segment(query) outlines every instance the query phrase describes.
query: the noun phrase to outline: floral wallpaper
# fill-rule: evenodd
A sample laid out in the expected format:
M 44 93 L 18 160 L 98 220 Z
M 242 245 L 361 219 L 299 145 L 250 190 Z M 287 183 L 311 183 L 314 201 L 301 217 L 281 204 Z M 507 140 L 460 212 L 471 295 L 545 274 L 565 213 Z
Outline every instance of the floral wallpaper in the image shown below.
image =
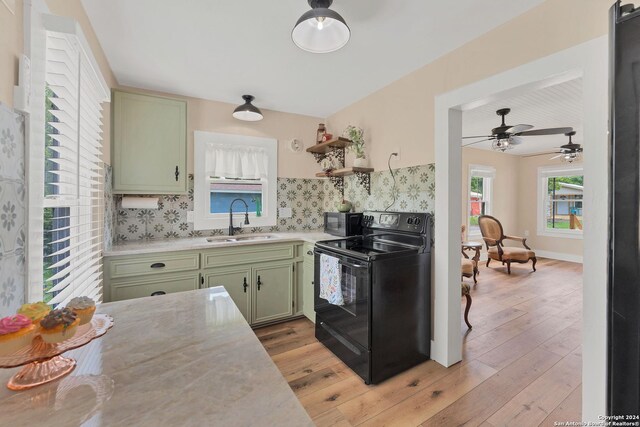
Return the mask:
M 25 295 L 25 221 L 26 217 L 25 200 L 26 193 L 25 180 L 24 139 L 24 117 L 10 109 L 6 105 L 0 104 L 0 317 L 7 316 L 16 312 L 17 308 L 23 304 Z
M 220 235 L 226 234 L 226 229 L 195 231 L 192 223 L 187 222 L 187 212 L 193 210 L 193 175 L 189 179 L 189 190 L 187 196 L 169 195 L 161 196 L 159 210 L 119 209 L 120 197 L 111 195 L 110 184 L 105 185 L 105 205 L 107 209 L 105 217 L 105 240 L 109 245 L 111 241 L 122 241 Z M 388 171 L 375 172 L 371 174 L 371 196 L 354 176 L 345 177 L 344 198 L 352 202 L 355 211 L 378 210 L 417 211 L 433 213 L 435 208 L 435 164 L 409 167 L 394 170 L 393 175 Z M 278 207 L 292 209 L 292 218 L 279 218 L 276 227 L 245 227 L 242 232 L 310 231 L 322 229 L 324 225 L 323 217 L 325 211 L 335 211 L 342 198 L 340 193 L 328 179 L 278 178 Z M 110 167 L 105 180 L 111 183 Z M 113 226 L 109 228 L 109 218 L 113 218 Z

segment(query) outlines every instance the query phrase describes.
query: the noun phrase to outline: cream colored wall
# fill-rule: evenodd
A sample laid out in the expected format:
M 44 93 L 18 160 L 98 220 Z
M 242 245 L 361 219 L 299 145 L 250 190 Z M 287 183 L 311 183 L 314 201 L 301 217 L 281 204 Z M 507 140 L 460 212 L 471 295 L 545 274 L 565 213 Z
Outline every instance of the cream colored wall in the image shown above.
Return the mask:
M 401 158 L 393 165 L 399 167 L 423 164 L 434 162 L 434 97 L 452 90 L 606 34 L 608 29 L 608 10 L 613 0 L 548 0 L 539 6 L 493 30 L 399 80 L 334 114 L 328 118 L 328 127 L 333 130 L 340 130 L 350 123 L 363 127 L 368 145 L 368 152 L 372 166 L 379 170 L 385 168 L 389 154 L 394 147 L 401 146 Z
M 491 214 L 500 220 L 506 234 L 522 236 L 528 231 L 527 244 L 535 250 L 581 258 L 583 254 L 583 240 L 558 237 L 538 236 L 537 231 L 538 181 L 538 168 L 542 166 L 559 165 L 564 164 L 559 160 L 549 160 L 550 156 L 541 156 L 528 158 L 466 147 L 462 151 L 462 218 L 467 219 L 468 169 L 470 164 L 475 164 L 494 167 L 496 171 L 496 178 L 494 182 L 492 200 L 493 204 Z
M 493 186 L 491 214 L 500 220 L 507 233 L 515 234 L 515 230 L 518 229 L 517 196 L 518 166 L 518 157 L 508 154 L 466 147 L 462 151 L 462 218 L 466 221 L 468 205 L 468 173 L 470 164 L 489 166 L 495 168 L 496 174 Z
M 268 137 L 278 139 L 279 143 L 278 158 L 278 177 L 313 178 L 320 169 L 311 154 L 305 152 L 295 153 L 289 150 L 288 141 L 294 138 L 302 141 L 306 148 L 314 143 L 318 124 L 324 120 L 320 118 L 280 112 L 263 109 L 264 119 L 258 122 L 242 122 L 232 117 L 232 112 L 238 105 L 187 97 L 183 97 L 164 93 L 146 91 L 134 88 L 120 87 L 119 90 L 164 96 L 185 100 L 187 104 L 187 113 L 188 171 L 193 173 L 193 135 L 195 130 Z
M 18 60 L 19 56 L 23 51 L 23 0 L 16 0 L 15 14 L 12 14 L 4 4 L 0 1 L 0 27 L 1 31 L 0 42 L 0 101 L 12 107 L 13 107 L 13 88 L 18 82 Z
M 518 234 L 522 236 L 527 229 L 529 232 L 528 242 L 531 247 L 539 251 L 545 251 L 575 256 L 581 258 L 583 255 L 583 239 L 577 239 L 542 236 L 538 236 L 537 231 L 538 168 L 542 166 L 559 165 L 564 165 L 559 159 L 555 160 L 549 160 L 549 156 L 537 156 L 539 157 L 520 158 L 518 169 L 517 213 L 518 219 Z

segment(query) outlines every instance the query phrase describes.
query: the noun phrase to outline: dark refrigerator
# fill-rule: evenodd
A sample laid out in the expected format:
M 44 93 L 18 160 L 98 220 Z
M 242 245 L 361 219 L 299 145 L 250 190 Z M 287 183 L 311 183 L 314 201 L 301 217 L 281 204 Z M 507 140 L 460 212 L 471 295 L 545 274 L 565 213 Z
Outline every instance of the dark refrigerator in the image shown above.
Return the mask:
M 640 134 L 640 8 L 634 9 L 633 5 L 622 5 L 619 1 L 611 9 L 610 16 L 611 94 L 611 184 L 609 244 L 608 359 L 608 411 L 610 415 L 631 415 L 640 413 L 640 253 L 639 249 L 640 235 L 640 189 L 639 184 L 640 154 L 639 150 Z

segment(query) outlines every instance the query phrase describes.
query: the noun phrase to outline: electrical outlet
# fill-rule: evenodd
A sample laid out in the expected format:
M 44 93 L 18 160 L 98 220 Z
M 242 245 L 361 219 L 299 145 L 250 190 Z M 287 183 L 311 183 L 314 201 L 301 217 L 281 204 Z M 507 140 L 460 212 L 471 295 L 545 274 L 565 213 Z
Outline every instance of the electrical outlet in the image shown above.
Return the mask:
M 279 218 L 291 218 L 292 216 L 292 209 L 288 207 L 286 208 L 279 208 Z
M 193 223 L 194 221 L 194 211 L 187 211 L 187 222 L 189 223 Z

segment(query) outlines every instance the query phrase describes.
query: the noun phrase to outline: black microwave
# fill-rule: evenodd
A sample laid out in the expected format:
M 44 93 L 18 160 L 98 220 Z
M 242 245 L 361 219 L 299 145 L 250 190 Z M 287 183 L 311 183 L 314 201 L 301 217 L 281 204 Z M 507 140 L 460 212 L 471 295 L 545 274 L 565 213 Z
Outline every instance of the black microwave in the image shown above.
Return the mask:
M 325 212 L 324 217 L 324 231 L 329 234 L 344 237 L 358 235 L 362 234 L 362 227 L 361 223 L 362 219 L 362 213 L 351 213 L 329 212 Z

